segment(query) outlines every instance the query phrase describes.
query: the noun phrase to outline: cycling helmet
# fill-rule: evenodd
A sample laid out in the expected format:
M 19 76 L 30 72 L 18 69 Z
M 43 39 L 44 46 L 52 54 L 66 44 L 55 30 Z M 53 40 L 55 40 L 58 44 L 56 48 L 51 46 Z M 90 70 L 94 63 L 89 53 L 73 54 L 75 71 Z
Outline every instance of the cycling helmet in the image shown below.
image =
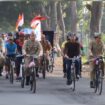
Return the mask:
M 70 38 L 73 34 L 74 33 L 68 32 L 67 35 L 67 40 L 71 39 Z
M 25 35 L 24 32 L 19 32 L 19 36 L 24 36 Z
M 14 35 L 10 32 L 9 31 L 8 36 L 12 36 Z
M 94 34 L 94 38 L 101 37 L 101 33 L 95 32 Z

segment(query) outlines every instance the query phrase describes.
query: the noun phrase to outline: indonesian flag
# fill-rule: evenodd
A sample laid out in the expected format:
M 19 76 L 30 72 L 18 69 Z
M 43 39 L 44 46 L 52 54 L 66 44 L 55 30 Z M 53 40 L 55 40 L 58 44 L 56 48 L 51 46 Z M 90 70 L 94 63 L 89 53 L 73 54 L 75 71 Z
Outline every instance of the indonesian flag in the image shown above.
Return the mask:
M 18 30 L 18 27 L 23 25 L 24 23 L 24 14 L 22 13 L 23 14 L 19 14 L 16 24 L 16 30 Z

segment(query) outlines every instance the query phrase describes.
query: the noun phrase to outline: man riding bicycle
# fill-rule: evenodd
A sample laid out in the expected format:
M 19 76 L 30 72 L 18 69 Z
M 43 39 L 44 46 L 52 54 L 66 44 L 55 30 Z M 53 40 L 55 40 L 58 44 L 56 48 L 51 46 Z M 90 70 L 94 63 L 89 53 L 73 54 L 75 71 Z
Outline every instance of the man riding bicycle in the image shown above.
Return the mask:
M 49 55 L 52 48 L 51 44 L 50 43 L 46 38 L 44 34 L 42 34 L 41 41 L 42 46 L 43 50 L 43 53 L 46 59 L 47 63 L 47 68 L 48 70 L 49 60 Z M 40 63 L 42 64 L 43 57 L 41 57 L 41 58 L 40 61 L 41 59 Z
M 80 45 L 76 40 L 76 35 L 75 37 L 73 33 L 70 37 L 70 39 L 65 45 L 64 53 L 65 55 L 67 66 L 67 85 L 68 85 L 72 84 L 71 75 L 71 68 L 72 60 L 68 58 L 71 58 L 76 57 L 80 55 Z M 78 70 L 80 70 L 79 65 L 80 67 L 79 62 L 77 59 L 75 62 L 76 74 L 75 74 L 77 79 L 79 79 L 79 75 L 80 71 Z
M 17 45 L 17 53 L 21 55 L 22 55 L 22 46 L 23 48 L 25 34 L 23 32 L 19 32 L 18 35 L 18 39 L 15 40 L 15 41 Z M 16 77 L 17 80 L 21 78 L 19 76 L 20 72 L 20 66 L 22 62 L 22 58 L 24 57 L 17 57 L 16 60 L 16 73 L 17 79 Z
M 10 62 L 8 58 L 12 57 L 13 59 L 15 57 L 17 50 L 17 46 L 14 42 L 14 39 L 12 33 L 9 33 L 8 40 L 5 45 L 5 55 L 7 56 L 6 59 L 6 63 L 5 63 L 7 74 L 6 73 L 6 78 L 8 78 L 8 74 L 10 70 L 9 71 L 10 67 L 9 69 L 10 63 Z
M 24 42 L 23 49 L 23 54 L 27 56 L 25 56 L 25 67 L 26 71 L 25 69 L 26 73 L 26 85 L 29 85 L 30 77 L 30 71 L 28 66 L 31 60 L 32 59 L 28 56 L 27 55 L 34 55 L 37 60 L 36 59 L 36 63 L 35 61 L 37 67 L 36 68 L 36 76 L 39 77 L 38 72 L 38 65 L 39 61 L 38 60 L 40 56 L 42 51 L 42 47 L 40 42 L 35 40 L 36 38 L 36 36 L 33 31 L 30 35 L 30 38 Z
M 65 44 L 70 41 L 70 37 L 72 33 L 70 31 L 67 35 L 67 39 L 62 43 L 61 47 L 63 60 L 63 70 L 64 76 L 62 77 L 66 78 L 67 76 L 67 70 L 66 59 L 64 55 Z
M 89 48 L 89 52 L 90 56 L 89 54 L 89 59 L 96 58 L 103 55 L 104 53 L 104 45 L 101 39 L 101 33 L 94 33 L 94 38 L 90 43 Z M 93 61 L 91 62 L 90 63 L 90 69 L 91 67 L 90 78 L 91 78 L 90 85 L 91 88 L 94 88 L 94 82 L 93 82 L 95 77 L 95 73 L 94 70 L 95 66 Z M 103 75 L 104 77 L 104 62 L 102 65 Z

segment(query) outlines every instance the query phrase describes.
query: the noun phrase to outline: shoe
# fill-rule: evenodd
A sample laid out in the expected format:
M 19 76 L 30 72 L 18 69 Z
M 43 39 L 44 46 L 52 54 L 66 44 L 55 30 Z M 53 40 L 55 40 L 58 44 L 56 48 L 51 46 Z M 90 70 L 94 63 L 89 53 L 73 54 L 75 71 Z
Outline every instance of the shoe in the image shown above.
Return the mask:
M 20 81 L 21 79 L 21 77 L 17 77 L 16 80 Z
M 79 80 L 80 76 L 78 75 L 76 75 L 76 79 Z
M 5 78 L 8 79 L 9 77 L 7 73 Z
M 26 85 L 28 86 L 29 85 L 30 77 L 31 76 L 27 76 L 26 79 Z
M 72 83 L 72 81 L 71 80 L 67 80 L 67 85 L 71 85 Z
M 39 78 L 39 74 L 35 74 L 37 75 L 35 76 Z
M 1 72 L 0 75 L 1 76 L 2 76 Z
M 66 78 L 67 76 L 67 74 L 65 72 L 63 78 Z
M 95 88 L 94 83 L 93 81 L 90 81 L 90 88 Z

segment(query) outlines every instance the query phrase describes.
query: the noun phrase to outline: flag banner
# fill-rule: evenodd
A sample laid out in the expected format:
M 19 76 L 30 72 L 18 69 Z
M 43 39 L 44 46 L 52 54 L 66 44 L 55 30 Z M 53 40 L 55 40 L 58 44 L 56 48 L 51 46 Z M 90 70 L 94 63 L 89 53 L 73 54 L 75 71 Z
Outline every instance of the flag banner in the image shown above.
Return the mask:
M 40 20 L 36 20 L 35 23 L 37 26 L 35 29 L 33 29 L 36 35 L 36 39 L 37 41 L 41 41 L 41 21 Z
M 24 23 L 24 14 L 22 13 L 23 14 L 19 14 L 16 24 L 16 30 L 17 32 L 19 26 L 20 28 Z

